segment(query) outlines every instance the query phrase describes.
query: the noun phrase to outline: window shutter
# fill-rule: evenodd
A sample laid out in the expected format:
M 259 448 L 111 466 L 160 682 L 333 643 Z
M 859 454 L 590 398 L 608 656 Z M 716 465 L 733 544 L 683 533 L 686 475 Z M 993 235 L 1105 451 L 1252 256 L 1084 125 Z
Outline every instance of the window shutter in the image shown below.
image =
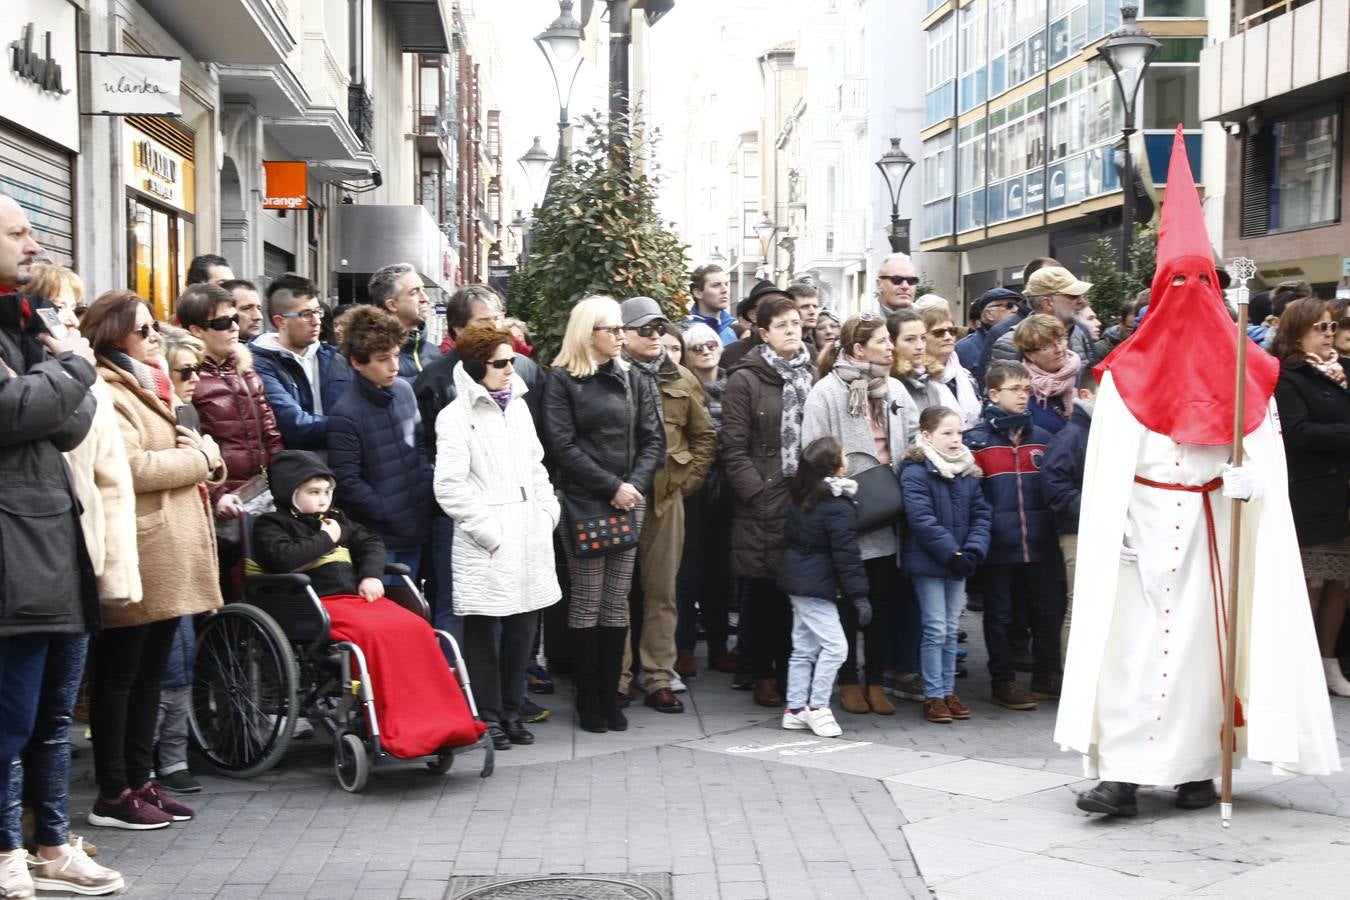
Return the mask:
M 1270 210 L 1270 191 L 1273 168 L 1272 150 L 1273 144 L 1271 129 L 1264 127 L 1255 133 L 1243 137 L 1241 199 L 1241 222 L 1240 233 L 1242 237 L 1252 237 L 1266 234 L 1269 228 Z

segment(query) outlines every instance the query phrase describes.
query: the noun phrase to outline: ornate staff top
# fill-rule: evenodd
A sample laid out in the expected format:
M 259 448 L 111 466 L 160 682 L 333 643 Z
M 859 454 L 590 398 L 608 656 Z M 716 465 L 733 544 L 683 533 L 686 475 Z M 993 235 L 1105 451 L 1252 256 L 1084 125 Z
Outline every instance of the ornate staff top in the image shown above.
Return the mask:
M 1256 264 L 1252 259 L 1244 257 L 1239 257 L 1229 260 L 1224 268 L 1236 286 L 1245 287 L 1247 282 L 1256 274 L 1257 269 Z

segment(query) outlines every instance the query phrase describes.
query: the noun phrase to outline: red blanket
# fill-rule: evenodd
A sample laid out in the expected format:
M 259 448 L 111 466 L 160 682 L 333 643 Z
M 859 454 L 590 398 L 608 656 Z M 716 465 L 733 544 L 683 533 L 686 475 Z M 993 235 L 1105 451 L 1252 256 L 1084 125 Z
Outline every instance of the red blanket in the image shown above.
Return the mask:
M 393 755 L 405 758 L 431 754 L 442 748 L 472 745 L 486 729 L 486 725 L 474 719 L 456 678 L 451 671 L 428 622 L 385 598 L 369 603 L 359 596 L 339 595 L 322 598 L 330 616 L 332 639 L 350 641 L 362 649 L 370 675 L 383 748 Z

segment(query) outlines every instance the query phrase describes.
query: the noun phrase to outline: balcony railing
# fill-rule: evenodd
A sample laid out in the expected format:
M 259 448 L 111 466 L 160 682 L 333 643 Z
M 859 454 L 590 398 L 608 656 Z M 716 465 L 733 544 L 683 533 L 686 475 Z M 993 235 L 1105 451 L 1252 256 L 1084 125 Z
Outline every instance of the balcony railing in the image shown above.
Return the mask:
M 1241 32 L 1265 23 L 1294 9 L 1314 1 L 1312 0 L 1278 0 L 1238 20 L 1236 31 Z
M 352 84 L 348 86 L 348 123 L 361 142 L 363 147 L 369 151 L 373 138 L 374 122 L 373 103 L 371 98 L 361 85 Z

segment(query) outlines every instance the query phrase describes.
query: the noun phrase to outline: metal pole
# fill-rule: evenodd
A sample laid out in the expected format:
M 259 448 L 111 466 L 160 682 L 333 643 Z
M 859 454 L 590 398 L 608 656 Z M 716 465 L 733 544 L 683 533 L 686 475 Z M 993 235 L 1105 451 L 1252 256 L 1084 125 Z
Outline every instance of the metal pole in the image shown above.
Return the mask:
M 891 231 L 889 237 L 890 246 L 893 253 L 907 252 L 907 249 L 902 248 L 903 239 L 900 233 L 900 219 L 898 211 L 898 204 L 893 203 L 891 218 Z
M 628 0 L 609 0 L 610 39 L 609 50 L 609 112 L 612 122 L 626 117 L 629 111 L 629 50 L 631 43 L 631 11 Z
M 1122 186 L 1122 242 L 1120 258 L 1120 271 L 1124 273 L 1130 271 L 1130 253 L 1133 237 L 1133 210 L 1134 206 L 1133 187 L 1133 168 L 1130 144 L 1130 139 L 1135 130 L 1131 123 L 1124 128 L 1123 168 L 1124 182 Z

